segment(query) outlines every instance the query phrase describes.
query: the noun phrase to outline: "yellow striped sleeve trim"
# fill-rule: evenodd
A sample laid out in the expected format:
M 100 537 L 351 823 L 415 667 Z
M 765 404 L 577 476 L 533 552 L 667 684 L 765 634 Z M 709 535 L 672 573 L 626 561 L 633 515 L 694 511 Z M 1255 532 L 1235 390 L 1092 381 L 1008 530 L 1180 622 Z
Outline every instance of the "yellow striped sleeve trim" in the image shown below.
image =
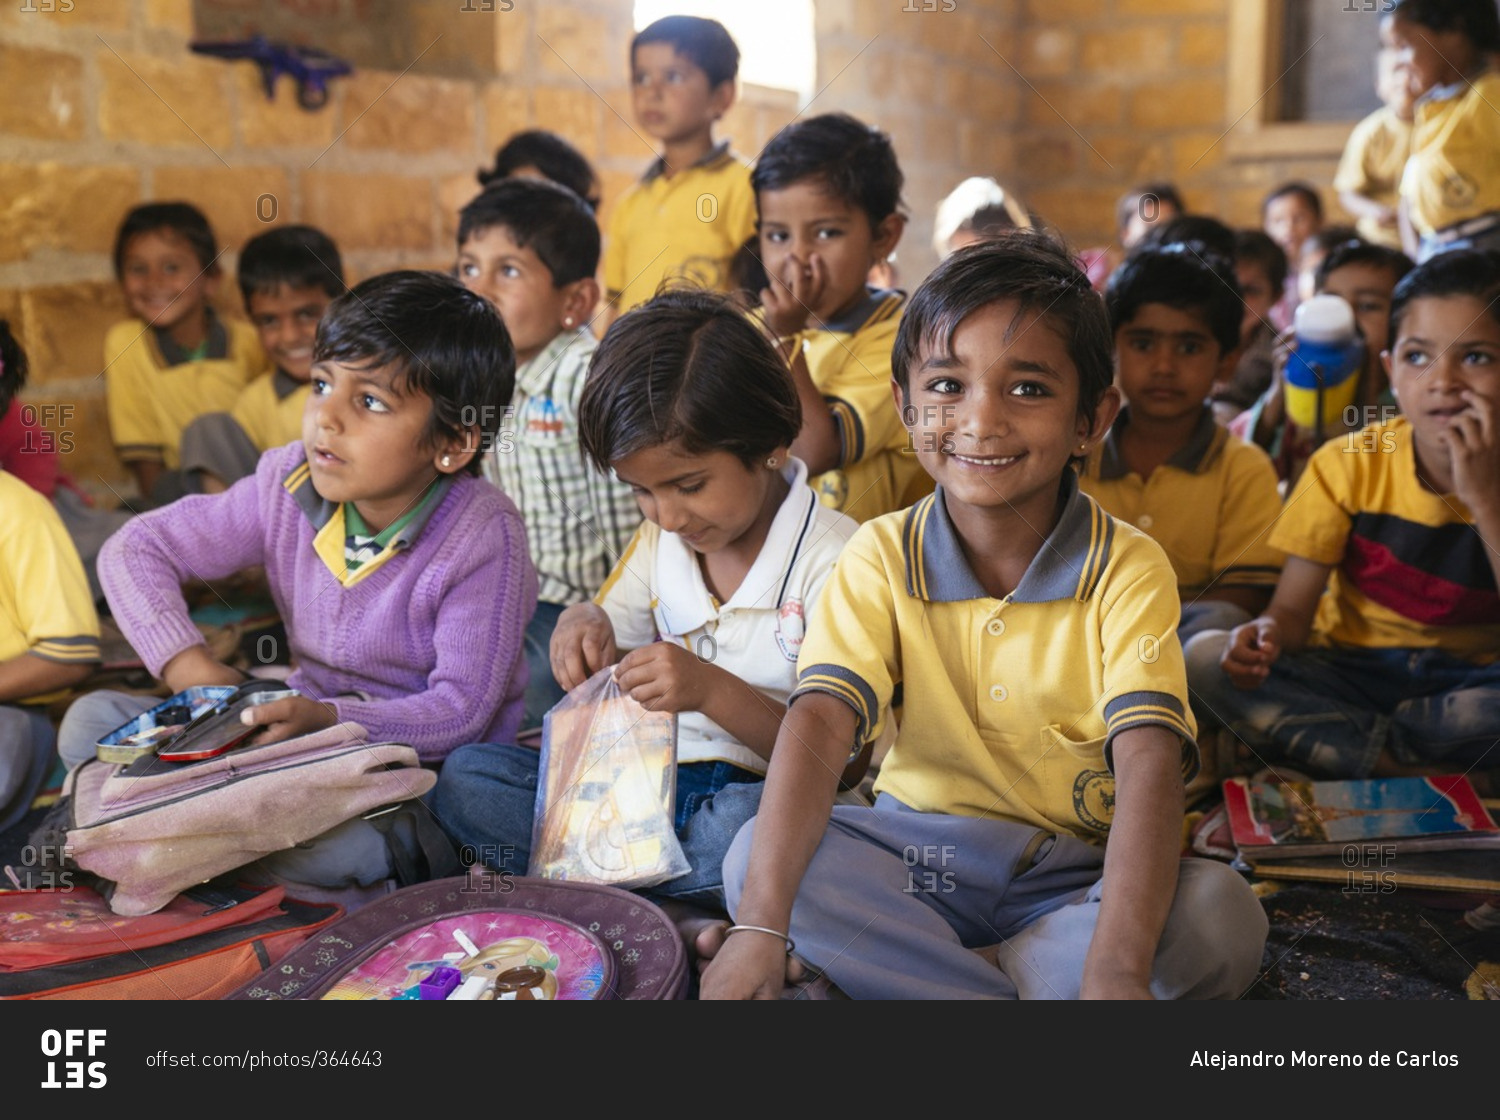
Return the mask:
M 922 550 L 925 536 L 925 529 L 936 495 L 932 494 L 920 500 L 908 513 L 904 527 L 905 543 L 905 558 L 908 592 L 916 598 L 928 599 L 928 588 Z
M 1096 502 L 1090 502 L 1090 536 L 1089 545 L 1081 571 L 1075 597 L 1076 601 L 1086 601 L 1092 594 L 1097 585 L 1108 554 L 1108 547 L 1111 535 L 1108 516 Z
M 51 661 L 69 663 L 86 663 L 99 661 L 101 657 L 98 638 L 84 636 L 71 638 L 43 638 L 27 650 L 36 656 Z
M 310 477 L 310 465 L 305 459 L 287 475 L 283 482 L 284 489 L 291 494 L 307 482 Z
M 641 529 L 638 529 L 606 578 L 592 601 L 596 605 L 602 606 L 613 588 L 623 576 L 632 557 L 641 539 Z
M 814 669 L 801 676 L 796 689 L 789 699 L 789 704 L 797 697 L 810 692 L 820 692 L 828 694 L 849 704 L 857 716 L 856 742 L 863 743 L 875 723 L 875 714 L 871 711 L 865 698 L 854 684 L 837 676 L 818 672 Z
M 840 438 L 841 448 L 839 466 L 844 467 L 859 462 L 863 457 L 865 452 L 863 427 L 858 413 L 850 403 L 840 398 L 825 395 L 824 399 L 828 406 Z

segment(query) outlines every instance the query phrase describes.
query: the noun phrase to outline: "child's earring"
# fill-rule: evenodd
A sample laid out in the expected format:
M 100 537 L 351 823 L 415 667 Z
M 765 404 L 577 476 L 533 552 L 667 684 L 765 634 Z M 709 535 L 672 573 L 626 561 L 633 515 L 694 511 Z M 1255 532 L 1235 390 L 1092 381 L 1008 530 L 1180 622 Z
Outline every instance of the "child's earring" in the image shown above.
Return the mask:
M 447 468 L 451 466 L 451 456 L 445 454 L 441 460 L 441 467 Z
M 571 328 L 573 325 L 573 320 L 571 316 L 565 316 L 562 321 L 564 328 Z
M 779 460 L 773 455 L 766 460 L 766 464 L 767 468 L 774 470 L 779 467 Z
M 1088 454 L 1089 446 L 1087 442 L 1084 442 L 1079 445 L 1075 454 L 1079 456 L 1085 456 Z

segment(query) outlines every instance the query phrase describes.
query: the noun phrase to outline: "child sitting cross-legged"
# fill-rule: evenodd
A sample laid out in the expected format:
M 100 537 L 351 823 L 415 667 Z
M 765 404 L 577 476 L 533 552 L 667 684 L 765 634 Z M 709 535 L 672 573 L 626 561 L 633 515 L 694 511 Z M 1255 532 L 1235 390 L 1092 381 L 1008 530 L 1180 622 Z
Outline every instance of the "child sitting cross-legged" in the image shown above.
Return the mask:
M 798 398 L 772 344 L 727 295 L 684 289 L 665 292 L 616 320 L 599 346 L 578 408 L 583 448 L 599 470 L 610 469 L 631 488 L 646 519 L 594 600 L 566 608 L 551 639 L 552 671 L 571 690 L 611 664 L 620 689 L 651 711 L 678 713 L 675 827 L 691 870 L 645 892 L 669 907 L 692 954 L 699 936 L 723 911 L 722 857 L 735 832 L 754 813 L 789 692 L 804 625 L 855 522 L 817 502 L 803 463 L 788 452 L 801 424 Z M 540 758 L 536 750 L 497 740 L 463 747 L 448 758 L 430 801 L 452 839 L 498 871 L 527 872 Z
M 1465 772 L 1491 794 L 1500 765 L 1494 749 L 1500 724 L 1500 441 L 1500 252 L 1454 249 L 1413 268 L 1395 288 L 1385 364 L 1401 412 L 1314 450 L 1270 539 L 1288 556 L 1266 612 L 1231 631 L 1203 631 L 1187 644 L 1189 680 L 1206 705 L 1259 759 L 1329 779 Z
M 517 354 L 515 387 L 501 439 L 482 456 L 483 474 L 507 493 L 520 509 L 539 580 L 539 604 L 525 635 L 529 673 L 523 729 L 540 728 L 544 714 L 565 695 L 552 674 L 549 651 L 552 632 L 565 607 L 593 597 L 642 519 L 630 488 L 587 462 L 579 447 L 578 409 L 588 367 L 598 344 L 588 325 L 598 300 L 599 230 L 591 209 L 576 193 L 557 184 L 525 177 L 493 183 L 462 209 L 459 219 L 457 275 L 462 283 L 494 304 L 506 323 Z
M 285 685 L 302 693 L 246 711 L 244 721 L 268 727 L 254 742 L 275 742 L 348 721 L 364 726 L 372 740 L 410 744 L 424 765 L 436 766 L 458 745 L 484 735 L 506 740 L 519 730 L 525 675 L 522 635 L 536 603 L 536 580 L 519 514 L 510 499 L 479 477 L 479 447 L 493 433 L 511 389 L 514 354 L 504 325 L 489 303 L 437 272 L 398 271 L 371 277 L 332 303 L 319 328 L 301 440 L 263 454 L 254 473 L 218 495 L 193 495 L 133 520 L 106 544 L 99 568 L 113 616 L 146 665 L 173 693 L 197 685 L 238 684 L 243 674 L 213 658 L 189 615 L 180 585 L 262 566 L 296 665 Z M 337 827 L 316 842 L 264 858 L 266 869 L 278 877 L 331 889 L 377 886 L 392 875 L 385 846 L 362 819 Z M 73 702 L 59 732 L 59 752 L 70 767 L 93 756 L 98 739 L 159 701 L 158 697 L 96 691 Z
M 1114 335 L 1116 384 L 1127 402 L 1082 473 L 1081 487 L 1110 514 L 1148 533 L 1163 547 L 1176 572 L 1182 605 L 1179 640 L 1203 628 L 1228 628 L 1248 620 L 1266 606 L 1282 558 L 1266 542 L 1281 505 L 1276 474 L 1265 451 L 1227 432 L 1216 420 L 1207 398 L 1211 386 L 1235 361 L 1240 340 L 1241 310 L 1230 262 L 1192 243 L 1143 248 L 1130 256 L 1109 278 L 1104 297 Z
M 1064 248 L 1042 235 L 1018 232 L 956 251 L 914 293 L 894 346 L 892 389 L 936 492 L 911 507 L 864 523 L 845 548 L 810 619 L 796 683 L 771 759 L 759 813 L 736 837 L 723 866 L 732 927 L 704 932 L 703 998 L 776 998 L 787 976 L 791 950 L 853 998 L 1237 998 L 1259 971 L 1268 923 L 1261 905 L 1240 875 L 1221 862 L 1181 857 L 1184 781 L 1198 766 L 1177 628 L 1176 579 L 1159 545 L 1078 491 L 1074 464 L 1105 434 L 1119 404 L 1111 379 L 1110 331 L 1102 301 Z M 896 685 L 905 685 L 903 718 L 875 781 L 875 806 L 834 805 L 839 768 L 878 730 Z M 1160 635 L 1155 657 L 1141 657 L 1142 634 Z

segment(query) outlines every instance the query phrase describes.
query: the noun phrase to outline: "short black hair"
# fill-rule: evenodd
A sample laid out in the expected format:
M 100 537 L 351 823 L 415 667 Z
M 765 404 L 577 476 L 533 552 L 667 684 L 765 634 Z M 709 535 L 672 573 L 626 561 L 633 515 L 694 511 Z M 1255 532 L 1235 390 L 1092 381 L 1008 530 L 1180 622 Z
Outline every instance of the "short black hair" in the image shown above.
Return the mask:
M 1079 375 L 1079 415 L 1091 417 L 1113 381 L 1113 341 L 1104 301 L 1066 248 L 1050 234 L 1034 230 L 1015 230 L 960 248 L 947 257 L 916 288 L 901 319 L 892 351 L 892 374 L 905 399 L 909 397 L 909 373 L 926 352 L 951 350 L 953 334 L 964 319 L 981 308 L 1001 300 L 1017 300 L 1021 315 L 1036 310 L 1063 338 Z
M 1149 198 L 1154 199 L 1158 203 L 1173 207 L 1178 216 L 1186 214 L 1187 208 L 1180 193 L 1174 184 L 1164 181 L 1141 184 L 1119 198 L 1116 205 L 1116 231 L 1123 231 L 1129 223 L 1131 217 L 1137 213 L 1143 200 Z M 1151 219 L 1154 224 L 1158 219 L 1159 217 Z
M 197 207 L 182 200 L 141 204 L 128 211 L 117 231 L 113 252 L 114 267 L 117 278 L 123 278 L 123 261 L 128 244 L 135 236 L 165 230 L 180 236 L 189 242 L 202 269 L 211 274 L 218 272 L 217 261 L 219 252 L 215 235 L 207 218 Z
M 1103 293 L 1112 332 L 1116 333 L 1133 321 L 1143 305 L 1161 304 L 1199 317 L 1213 336 L 1223 356 L 1239 347 L 1243 306 L 1231 259 L 1194 243 L 1174 243 L 1150 247 L 1132 254 L 1110 275 Z
M 592 211 L 597 211 L 600 201 L 598 177 L 593 167 L 578 149 L 557 133 L 542 129 L 516 131 L 497 151 L 493 167 L 478 172 L 477 179 L 483 187 L 506 179 L 522 168 L 533 167 L 547 179 L 567 187 L 582 198 Z
M 1458 31 L 1480 52 L 1500 51 L 1500 13 L 1494 0 L 1397 0 L 1389 10 L 1389 15 L 1437 32 Z
M 398 392 L 426 394 L 432 402 L 431 416 L 421 438 L 423 447 L 434 447 L 475 427 L 480 431 L 482 448 L 492 445 L 513 392 L 516 360 L 513 344 L 499 313 L 486 299 L 466 289 L 456 278 L 437 271 L 399 270 L 370 277 L 330 304 L 318 326 L 314 363 L 333 362 L 363 368 L 396 365 L 395 387 Z M 480 473 L 480 456 L 476 455 L 465 468 L 471 475 Z
M 702 17 L 675 15 L 658 19 L 634 35 L 630 47 L 630 58 L 633 66 L 639 45 L 657 42 L 667 43 L 679 54 L 704 71 L 712 88 L 737 78 L 740 53 L 734 39 L 719 21 Z
M 759 253 L 759 238 L 753 235 L 740 246 L 731 259 L 729 266 L 730 287 L 749 309 L 760 305 L 760 292 L 769 286 L 770 281 Z
M 1280 299 L 1289 271 L 1289 263 L 1285 252 L 1277 242 L 1261 229 L 1244 228 L 1235 231 L 1233 253 L 1234 263 L 1257 265 L 1265 271 L 1273 293 Z
M 1198 214 L 1180 214 L 1170 220 L 1153 224 L 1142 238 L 1133 251 L 1139 251 L 1150 247 L 1177 243 L 1188 244 L 1200 244 L 1220 256 L 1234 258 L 1235 235 L 1233 229 L 1223 222 L 1211 216 Z
M 1359 239 L 1348 239 L 1330 247 L 1315 271 L 1315 289 L 1321 292 L 1330 274 L 1338 269 L 1351 265 L 1364 265 L 1389 271 L 1393 278 L 1393 286 L 1406 276 L 1415 266 L 1411 258 L 1399 249 Z
M 1389 336 L 1392 348 L 1399 335 L 1401 319 L 1412 302 L 1425 298 L 1471 297 L 1479 301 L 1493 319 L 1500 322 L 1500 250 L 1461 249 L 1438 253 L 1412 268 L 1396 285 L 1392 295 Z
M 833 196 L 865 213 L 873 228 L 901 207 L 904 178 L 888 134 L 846 113 L 834 112 L 796 121 L 779 130 L 758 157 L 751 175 L 751 185 L 758 198 L 762 191 L 784 189 L 802 181 L 816 180 Z
M 460 211 L 457 240 L 460 251 L 470 238 L 490 228 L 503 227 L 518 246 L 531 249 L 551 273 L 554 288 L 596 275 L 601 251 L 601 234 L 592 208 L 572 190 L 551 181 L 528 178 L 501 179 L 487 187 Z
M 237 281 L 247 309 L 252 295 L 272 293 L 283 287 L 320 289 L 331 298 L 337 298 L 348 290 L 340 253 L 334 241 L 319 229 L 304 225 L 291 225 L 274 229 L 258 235 L 246 242 L 239 255 Z
M 665 288 L 612 323 L 593 356 L 578 406 L 579 439 L 588 459 L 603 472 L 620 459 L 644 449 L 676 441 L 691 455 L 726 450 L 752 470 L 771 452 L 794 441 L 801 428 L 802 408 L 789 372 L 769 336 L 729 296 L 704 288 Z
M 8 320 L 0 319 L 0 418 L 6 414 L 11 404 L 25 386 L 29 372 L 29 363 L 25 352 L 11 330 Z
M 1293 181 L 1279 185 L 1266 195 L 1262 201 L 1261 210 L 1263 218 L 1272 203 L 1281 198 L 1288 196 L 1299 196 L 1306 202 L 1316 218 L 1321 221 L 1324 215 L 1322 200 L 1317 191 L 1306 182 Z

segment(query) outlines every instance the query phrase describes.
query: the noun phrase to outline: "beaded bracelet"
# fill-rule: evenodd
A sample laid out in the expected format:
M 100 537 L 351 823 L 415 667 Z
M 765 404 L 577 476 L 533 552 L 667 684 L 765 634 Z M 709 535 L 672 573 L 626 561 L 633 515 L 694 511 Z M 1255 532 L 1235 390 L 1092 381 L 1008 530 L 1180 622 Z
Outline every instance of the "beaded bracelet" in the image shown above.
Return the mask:
M 728 927 L 725 931 L 726 938 L 731 933 L 746 931 L 757 932 L 770 935 L 781 939 L 785 942 L 787 955 L 791 955 L 795 948 L 795 942 L 786 934 L 771 928 L 744 924 L 736 924 Z

